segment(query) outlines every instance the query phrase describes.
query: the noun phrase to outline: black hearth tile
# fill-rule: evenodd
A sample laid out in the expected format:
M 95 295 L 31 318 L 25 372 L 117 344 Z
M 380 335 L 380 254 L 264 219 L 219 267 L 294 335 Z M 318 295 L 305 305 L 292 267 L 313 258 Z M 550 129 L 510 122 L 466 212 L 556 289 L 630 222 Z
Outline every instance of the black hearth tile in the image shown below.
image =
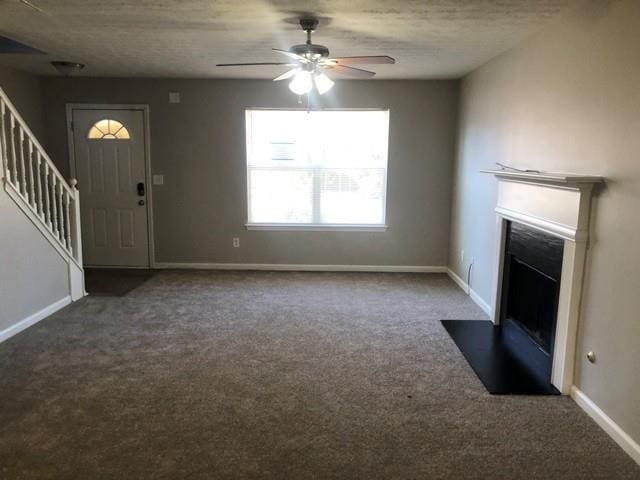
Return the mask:
M 493 394 L 551 395 L 558 395 L 559 391 L 551 384 L 549 379 L 541 378 L 539 374 L 522 363 L 503 342 L 502 330 L 489 321 L 469 320 L 442 320 L 441 322 L 487 390 Z

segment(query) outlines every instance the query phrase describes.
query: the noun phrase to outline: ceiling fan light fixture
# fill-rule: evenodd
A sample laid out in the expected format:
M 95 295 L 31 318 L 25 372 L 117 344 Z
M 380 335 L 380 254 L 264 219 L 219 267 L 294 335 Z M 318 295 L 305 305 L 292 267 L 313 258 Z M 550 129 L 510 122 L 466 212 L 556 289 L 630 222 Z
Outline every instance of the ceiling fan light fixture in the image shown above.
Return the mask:
M 289 89 L 298 95 L 303 95 L 309 93 L 313 87 L 312 79 L 310 71 L 302 70 L 295 74 L 292 81 L 289 84 Z
M 286 62 L 225 63 L 215 65 L 220 67 L 259 66 L 271 66 L 290 67 L 288 71 L 281 74 L 272 80 L 281 81 L 293 77 L 289 84 L 289 90 L 300 96 L 311 93 L 314 89 L 320 95 L 324 94 L 334 86 L 334 82 L 322 72 L 329 68 L 331 73 L 354 78 L 367 79 L 375 76 L 375 72 L 352 66 L 354 65 L 381 64 L 394 64 L 395 60 L 391 57 L 386 55 L 376 55 L 354 56 L 330 58 L 330 53 L 328 47 L 312 43 L 311 36 L 319 24 L 318 18 L 304 14 L 300 21 L 300 25 L 306 33 L 307 39 L 305 43 L 294 45 L 287 50 L 280 48 L 275 48 L 271 50 L 288 57 Z
M 74 74 L 82 70 L 86 66 L 83 64 L 75 62 L 63 61 L 52 61 L 51 64 L 61 75 L 65 76 L 69 76 Z
M 316 73 L 314 80 L 315 85 L 317 90 L 320 95 L 322 95 L 331 89 L 335 84 L 326 74 L 322 73 Z

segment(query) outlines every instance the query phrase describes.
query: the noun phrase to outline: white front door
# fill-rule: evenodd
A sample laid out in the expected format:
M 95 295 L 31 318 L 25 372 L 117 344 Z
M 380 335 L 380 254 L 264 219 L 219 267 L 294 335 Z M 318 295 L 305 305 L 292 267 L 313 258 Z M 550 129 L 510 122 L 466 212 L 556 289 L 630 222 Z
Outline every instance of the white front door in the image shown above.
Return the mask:
M 76 177 L 80 194 L 80 201 L 84 264 L 90 266 L 149 267 L 149 249 L 147 191 L 149 187 L 146 176 L 145 160 L 147 144 L 144 114 L 143 110 L 97 109 L 74 108 L 72 112 L 72 123 Z

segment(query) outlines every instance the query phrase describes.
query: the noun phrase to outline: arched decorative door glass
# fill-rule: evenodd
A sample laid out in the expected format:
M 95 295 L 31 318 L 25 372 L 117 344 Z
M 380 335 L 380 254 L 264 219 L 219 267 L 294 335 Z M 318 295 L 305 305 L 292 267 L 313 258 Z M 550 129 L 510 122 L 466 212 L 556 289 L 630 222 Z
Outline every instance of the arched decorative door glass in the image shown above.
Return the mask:
M 126 127 L 121 123 L 112 119 L 102 119 L 95 123 L 90 129 L 86 138 L 94 140 L 101 139 L 107 139 L 126 140 L 130 139 L 130 134 Z

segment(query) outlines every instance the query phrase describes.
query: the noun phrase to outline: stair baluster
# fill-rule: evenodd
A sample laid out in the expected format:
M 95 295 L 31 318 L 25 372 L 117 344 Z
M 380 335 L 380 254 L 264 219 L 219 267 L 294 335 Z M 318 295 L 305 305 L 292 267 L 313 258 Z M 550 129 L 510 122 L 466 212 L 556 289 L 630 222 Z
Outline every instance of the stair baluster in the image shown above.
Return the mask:
M 49 176 L 50 178 L 49 169 L 49 165 L 45 161 L 44 166 L 44 201 L 45 199 L 44 206 L 44 216 L 45 222 L 50 230 L 51 228 L 52 222 L 50 210 L 50 193 Z
M 55 174 L 51 174 L 51 210 L 50 214 L 52 219 L 51 224 L 52 231 L 54 236 L 58 236 L 58 228 L 57 205 L 57 179 Z
M 26 174 L 24 148 L 24 131 L 21 125 L 18 126 L 19 134 L 19 140 L 20 166 L 20 178 L 21 182 L 20 184 L 21 190 L 28 203 L 28 195 L 26 178 Z
M 58 239 L 64 244 L 66 226 L 64 222 L 63 207 L 63 184 L 59 182 L 59 194 L 57 195 L 58 211 L 59 226 L 58 229 Z
M 42 191 L 42 182 L 41 159 L 41 155 L 39 151 L 36 154 L 37 193 L 38 193 L 37 204 L 37 212 L 40 217 L 44 220 L 43 198 Z
M 65 245 L 67 249 L 71 251 L 72 247 L 71 233 L 70 212 L 70 204 L 69 193 L 65 189 L 63 199 L 64 197 L 64 214 L 65 222 L 64 220 L 65 226 Z
M 33 143 L 29 137 L 28 140 L 28 155 L 29 177 L 28 183 L 29 187 L 29 202 L 32 208 L 36 210 L 36 202 L 34 186 L 33 155 Z
M 5 117 L 5 113 L 6 109 L 4 99 L 0 98 L 0 150 L 1 148 L 0 154 L 2 162 L 3 173 L 6 178 L 10 180 L 10 176 L 11 174 L 9 169 L 8 158 L 6 135 Z
M 19 191 L 18 171 L 16 154 L 15 135 L 15 118 L 12 114 L 10 117 L 9 132 L 11 144 L 11 157 L 13 168 L 12 172 L 13 178 L 9 177 L 12 182 L 16 187 Z

